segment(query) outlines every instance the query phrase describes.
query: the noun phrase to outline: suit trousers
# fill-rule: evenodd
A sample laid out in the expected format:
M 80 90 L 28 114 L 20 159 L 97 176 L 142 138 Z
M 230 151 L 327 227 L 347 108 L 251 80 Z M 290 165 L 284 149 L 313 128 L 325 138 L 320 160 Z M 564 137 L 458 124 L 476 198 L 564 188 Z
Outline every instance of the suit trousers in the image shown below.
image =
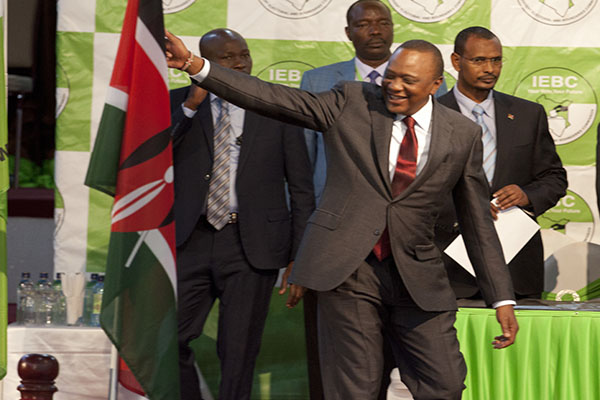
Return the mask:
M 376 399 L 380 390 L 384 361 L 384 334 L 388 337 L 403 380 L 416 400 L 435 399 L 460 399 L 465 386 L 466 366 L 460 350 L 454 326 L 456 311 L 436 312 L 423 311 L 413 302 L 398 273 L 392 257 L 379 262 L 372 253 L 345 282 L 331 291 L 319 292 L 318 297 L 319 345 L 325 400 Z
M 217 351 L 221 366 L 221 379 L 218 398 L 222 400 L 241 400 L 250 398 L 255 362 L 258 355 L 272 291 L 279 270 L 262 270 L 254 268 L 248 263 L 241 245 L 238 224 L 228 224 L 221 231 L 217 231 L 202 217 L 196 229 L 184 244 L 177 248 L 178 305 L 179 355 L 181 396 L 181 400 L 192 400 L 201 399 L 198 377 L 195 368 L 195 356 L 189 345 L 190 341 L 200 336 L 205 322 L 215 300 L 220 299 L 217 344 Z

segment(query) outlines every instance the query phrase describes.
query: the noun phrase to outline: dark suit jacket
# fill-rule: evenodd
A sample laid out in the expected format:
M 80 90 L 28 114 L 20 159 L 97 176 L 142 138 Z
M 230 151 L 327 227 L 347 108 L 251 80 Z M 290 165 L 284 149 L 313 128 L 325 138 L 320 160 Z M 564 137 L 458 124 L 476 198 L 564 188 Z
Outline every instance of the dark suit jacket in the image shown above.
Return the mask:
M 536 217 L 555 205 L 560 198 L 566 194 L 567 182 L 566 173 L 556 152 L 554 142 L 548 130 L 546 113 L 541 105 L 499 92 L 493 91 L 497 139 L 497 155 L 495 171 L 490 190 L 490 197 L 496 191 L 509 184 L 516 184 L 527 194 L 531 204 L 527 209 Z M 539 231 L 515 257 L 509 265 L 514 287 L 517 294 L 522 295 L 537 294 L 543 291 L 544 278 L 543 248 Z M 459 298 L 474 296 L 478 289 L 475 279 L 461 267 L 448 257 L 444 256 L 450 280 Z M 457 236 L 458 232 L 452 200 L 448 198 L 448 205 L 441 214 L 436 227 L 436 241 L 442 250 Z M 454 92 L 450 92 L 439 98 L 439 102 L 455 110 L 460 111 Z
M 294 259 L 309 216 L 314 209 L 314 197 L 310 165 L 301 129 L 246 111 L 236 181 L 236 190 L 239 206 L 239 227 L 242 246 L 251 266 L 262 269 L 282 268 Z M 178 246 L 184 243 L 194 229 L 201 215 L 205 215 L 205 205 L 212 167 L 213 153 L 213 126 L 209 96 L 205 99 L 192 119 L 185 117 L 181 107 L 190 87 L 173 90 L 171 96 L 174 144 L 176 242 Z M 289 210 L 286 201 L 286 181 L 289 189 L 291 210 Z
M 212 92 L 246 109 L 298 124 L 306 128 L 324 132 L 328 162 L 327 183 L 318 207 L 310 218 L 296 259 L 292 282 L 320 291 L 331 290 L 346 280 L 365 260 L 387 226 L 390 234 L 393 256 L 400 275 L 414 301 L 422 310 L 439 311 L 456 309 L 456 301 L 438 250 L 433 241 L 434 225 L 443 201 L 450 192 L 455 196 L 458 216 L 468 243 L 482 243 L 468 246 L 468 251 L 476 266 L 486 301 L 490 303 L 513 298 L 513 289 L 489 211 L 487 186 L 481 164 L 482 152 L 481 129 L 470 120 L 434 101 L 431 144 L 427 164 L 411 185 L 396 198 L 392 198 L 388 167 L 389 149 L 394 117 L 385 106 L 380 88 L 373 84 L 358 82 L 342 82 L 330 91 L 315 94 L 297 89 L 266 83 L 211 63 L 209 75 L 200 85 Z
M 349 60 L 323 66 L 304 72 L 302 78 L 300 88 L 309 91 L 317 93 L 331 89 L 336 83 L 342 81 L 354 81 L 356 77 L 355 58 Z M 314 167 L 314 181 L 316 200 L 319 201 L 326 182 L 326 162 L 323 148 L 323 140 L 319 137 L 321 133 L 311 130 L 305 130 L 305 136 L 311 162 Z M 435 94 L 436 98 L 448 92 L 445 80 Z

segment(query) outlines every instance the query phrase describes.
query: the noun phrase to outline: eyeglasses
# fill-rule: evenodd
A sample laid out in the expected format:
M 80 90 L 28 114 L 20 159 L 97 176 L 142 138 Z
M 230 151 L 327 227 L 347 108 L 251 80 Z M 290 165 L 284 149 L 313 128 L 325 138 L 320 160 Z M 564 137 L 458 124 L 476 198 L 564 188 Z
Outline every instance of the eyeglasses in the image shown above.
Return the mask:
M 481 57 L 467 58 L 459 54 L 460 57 L 465 59 L 466 60 L 470 63 L 476 66 L 481 66 L 486 65 L 489 61 L 494 66 L 498 66 L 502 65 L 505 61 L 504 57 L 495 57 L 491 58 Z

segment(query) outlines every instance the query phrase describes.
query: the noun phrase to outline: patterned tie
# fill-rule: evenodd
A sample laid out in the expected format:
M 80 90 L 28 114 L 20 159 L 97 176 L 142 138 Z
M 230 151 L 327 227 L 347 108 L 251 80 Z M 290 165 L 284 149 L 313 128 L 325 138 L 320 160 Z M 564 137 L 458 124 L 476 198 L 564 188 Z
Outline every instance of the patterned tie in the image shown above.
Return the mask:
M 219 114 L 214 127 L 213 148 L 213 156 L 212 178 L 209 185 L 207 208 L 207 221 L 218 230 L 222 229 L 227 223 L 229 219 L 229 157 L 230 121 L 227 104 L 217 97 L 215 101 L 219 110 Z
M 472 112 L 476 119 L 477 124 L 481 125 L 482 131 L 483 155 L 483 168 L 487 179 L 491 186 L 491 183 L 494 175 L 496 156 L 496 143 L 489 128 L 488 128 L 483 119 L 484 109 L 478 104 L 473 108 Z
M 410 116 L 406 116 L 403 121 L 407 127 L 405 135 L 401 143 L 394 174 L 392 182 L 392 195 L 394 198 L 401 194 L 413 181 L 416 175 L 417 155 L 418 144 L 414 128 L 415 120 Z M 379 261 L 385 260 L 391 253 L 391 245 L 387 226 L 379 240 L 373 249 L 373 252 Z
M 380 73 L 375 70 L 373 70 L 367 75 L 367 79 L 368 78 L 370 83 L 377 84 L 377 78 L 381 76 Z

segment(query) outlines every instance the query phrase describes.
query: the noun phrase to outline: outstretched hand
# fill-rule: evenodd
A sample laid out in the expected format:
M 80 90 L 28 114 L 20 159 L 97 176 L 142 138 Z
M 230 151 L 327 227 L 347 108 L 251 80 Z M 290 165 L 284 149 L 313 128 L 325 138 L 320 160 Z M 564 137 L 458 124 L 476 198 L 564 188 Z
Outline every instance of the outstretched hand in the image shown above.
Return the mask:
M 288 285 L 290 290 L 288 296 L 286 303 L 286 307 L 291 308 L 295 307 L 304 295 L 306 288 L 302 286 L 294 284 L 293 283 L 289 284 L 288 281 L 290 275 L 293 267 L 293 261 L 291 261 L 284 272 L 282 279 L 281 287 L 279 291 L 279 295 L 282 295 L 286 292 Z
M 202 58 L 193 55 L 193 53 L 188 49 L 180 38 L 165 30 L 166 61 L 169 68 L 174 68 L 182 70 L 188 64 L 184 71 L 188 72 L 191 75 L 198 73 L 205 63 Z M 193 62 L 188 63 L 188 60 L 193 60 Z
M 190 51 L 186 47 L 182 40 L 165 29 L 165 36 L 166 54 L 167 64 L 169 68 L 181 69 L 184 65 L 190 54 Z
M 496 309 L 496 316 L 502 330 L 502 336 L 496 336 L 492 344 L 494 348 L 499 349 L 507 347 L 513 344 L 515 340 L 518 329 L 519 329 L 512 305 L 504 305 Z

